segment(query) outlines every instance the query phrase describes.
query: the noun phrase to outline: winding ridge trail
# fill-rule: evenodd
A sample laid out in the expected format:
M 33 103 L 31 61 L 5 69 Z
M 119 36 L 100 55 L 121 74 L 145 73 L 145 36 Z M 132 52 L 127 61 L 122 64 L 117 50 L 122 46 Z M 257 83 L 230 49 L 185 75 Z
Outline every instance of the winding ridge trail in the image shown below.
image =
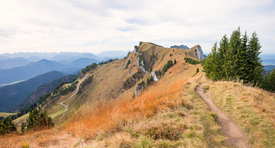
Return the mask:
M 80 84 L 86 79 L 89 74 L 88 72 L 85 77 L 80 81 L 79 82 L 76 87 L 76 89 L 71 96 L 63 100 L 60 104 L 65 107 L 65 110 L 53 116 L 52 117 L 52 118 L 58 115 L 67 111 L 68 110 L 68 106 L 62 103 L 65 101 L 71 98 L 77 94 L 79 90 Z
M 211 111 L 216 113 L 217 115 L 217 122 L 219 126 L 220 126 L 223 133 L 228 139 L 225 140 L 226 144 L 230 147 L 239 148 L 249 148 L 248 142 L 248 138 L 247 137 L 241 129 L 233 123 L 229 117 L 224 113 L 214 104 L 210 98 L 209 99 L 205 93 L 204 94 L 203 87 L 200 85 L 199 85 L 195 87 L 195 90 L 206 103 L 209 107 Z

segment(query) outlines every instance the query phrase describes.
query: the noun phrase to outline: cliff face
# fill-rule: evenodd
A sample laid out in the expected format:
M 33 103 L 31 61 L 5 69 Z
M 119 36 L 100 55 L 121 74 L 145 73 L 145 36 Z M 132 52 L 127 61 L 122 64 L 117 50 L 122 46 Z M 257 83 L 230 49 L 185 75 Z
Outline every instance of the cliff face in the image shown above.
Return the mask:
M 203 53 L 202 49 L 200 45 L 198 45 L 196 46 L 197 54 L 197 58 L 200 60 L 204 60 L 205 58 L 204 54 Z

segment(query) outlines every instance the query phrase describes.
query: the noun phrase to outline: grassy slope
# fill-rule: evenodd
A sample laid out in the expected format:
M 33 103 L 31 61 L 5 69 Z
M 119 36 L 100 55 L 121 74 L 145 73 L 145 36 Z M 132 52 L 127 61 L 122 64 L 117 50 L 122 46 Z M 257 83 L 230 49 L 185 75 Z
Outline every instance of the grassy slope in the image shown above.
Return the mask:
M 62 118 L 70 118 L 74 112 L 75 112 L 82 106 L 86 104 L 90 106 L 94 106 L 96 102 L 105 100 L 104 101 L 112 99 L 119 97 L 123 93 L 131 96 L 134 94 L 135 86 L 127 90 L 123 90 L 123 83 L 130 77 L 138 71 L 137 61 L 137 57 L 135 53 L 131 52 L 126 59 L 119 59 L 113 62 L 106 64 L 98 66 L 90 75 L 95 76 L 91 85 L 86 87 L 86 92 L 81 95 L 64 102 L 71 108 L 66 112 Z M 173 49 L 175 50 L 169 48 L 157 47 L 145 42 L 140 45 L 140 50 L 144 53 L 145 57 L 146 65 L 153 65 L 153 61 L 150 62 L 150 56 L 156 55 L 156 60 L 152 70 L 162 70 L 163 66 L 167 63 L 168 60 L 173 59 L 182 60 L 183 62 L 184 57 L 193 57 L 184 54 L 184 52 L 193 52 L 194 49 L 187 50 L 177 49 Z M 136 85 L 142 81 L 147 81 L 145 80 L 150 77 L 150 73 L 145 74 L 143 79 L 139 80 Z M 184 68 L 188 69 L 194 66 L 187 64 L 183 64 Z M 127 69 L 125 69 L 128 60 L 130 60 L 130 64 L 129 64 Z M 60 121 L 59 118 L 54 121 Z M 51 109 L 50 113 L 54 113 Z M 170 57 L 170 53 L 173 55 Z M 53 111 L 58 111 L 57 109 Z
M 222 111 L 229 115 L 232 120 L 244 131 L 249 139 L 249 143 L 251 147 L 273 147 L 275 144 L 275 117 L 274 113 L 275 107 L 275 99 L 274 94 L 265 91 L 261 89 L 245 86 L 240 83 L 228 82 L 216 82 L 214 83 L 210 83 L 210 88 L 212 99 L 216 105 L 220 107 Z
M 23 122 L 27 122 L 26 121 L 29 115 L 29 113 L 26 114 L 14 120 L 13 121 L 16 126 L 18 131 L 19 131 L 21 123 Z
M 172 49 L 160 49 L 153 47 L 147 43 L 142 43 L 141 48 L 143 52 L 146 52 L 145 57 L 146 63 L 151 64 L 148 55 L 158 53 L 153 70 L 161 70 L 164 64 L 171 59 L 177 59 L 177 64 L 170 68 L 162 78 L 158 82 L 154 82 L 139 98 L 133 100 L 132 96 L 135 87 L 127 90 L 122 89 L 123 82 L 129 77 L 137 71 L 136 57 L 134 53 L 130 53 L 127 59 L 121 59 L 105 65 L 100 66 L 90 75 L 94 75 L 94 79 L 91 85 L 87 86 L 82 95 L 75 98 L 71 101 L 65 102 L 73 106 L 64 114 L 59 116 L 56 120 L 64 120 L 71 118 L 64 126 L 36 134 L 30 134 L 20 138 L 16 141 L 11 141 L 13 146 L 21 146 L 27 143 L 34 147 L 49 146 L 53 145 L 57 146 L 70 147 L 74 146 L 83 147 L 87 146 L 98 147 L 104 146 L 115 147 L 131 146 L 136 147 L 146 146 L 146 142 L 154 147 L 176 147 L 180 146 L 207 147 L 224 147 L 224 138 L 220 132 L 219 127 L 211 116 L 212 114 L 205 103 L 194 93 L 195 81 L 186 86 L 186 82 L 191 81 L 201 76 L 201 72 L 192 77 L 198 67 L 202 69 L 200 65 L 195 65 L 186 64 L 183 59 L 185 55 L 186 50 Z M 51 110 L 55 107 L 56 112 L 62 110 L 57 100 Z M 3 147 L 12 144 L 3 140 L 1 143 Z M 130 58 L 131 64 L 125 69 L 126 63 Z M 146 80 L 150 74 L 145 74 L 142 80 Z M 118 98 L 114 100 L 109 100 L 113 98 Z
M 0 116 L 5 118 L 11 115 L 16 114 L 14 113 L 10 113 L 0 112 Z
M 39 133 L 27 135 L 19 138 L 10 145 L 17 147 L 27 143 L 34 147 L 49 147 L 53 146 L 60 147 L 124 147 L 185 147 L 225 147 L 222 141 L 226 138 L 220 132 L 219 127 L 211 116 L 212 115 L 207 106 L 194 91 L 194 87 L 198 84 L 194 82 L 187 84 L 186 83 L 193 80 L 190 78 L 195 72 L 197 66 L 193 66 L 186 70 L 185 63 L 181 61 L 169 69 L 159 82 L 155 83 L 146 90 L 143 95 L 134 100 L 125 94 L 124 99 L 120 98 L 120 101 L 111 101 L 111 103 L 102 104 L 96 109 L 87 105 L 81 108 L 76 114 L 75 118 L 63 127 L 63 131 L 57 128 Z M 0 141 L 3 147 L 7 146 L 6 142 Z M 192 78 L 200 78 L 201 72 Z
M 226 138 L 220 132 L 220 128 L 216 123 L 212 117 L 212 114 L 209 110 L 207 106 L 194 91 L 195 83 L 186 85 L 180 89 L 182 93 L 180 93 L 181 98 L 177 98 L 183 102 L 177 105 L 168 107 L 163 110 L 158 112 L 152 116 L 148 116 L 148 114 L 146 118 L 142 118 L 141 120 L 135 119 L 128 121 L 123 120 L 122 124 L 119 124 L 118 128 L 118 132 L 113 134 L 108 132 L 99 134 L 93 140 L 86 144 L 84 141 L 77 142 L 73 145 L 80 145 L 95 147 L 226 147 L 222 141 Z M 175 94 L 169 94 L 173 96 Z M 163 97 L 162 95 L 157 97 Z M 174 101 L 178 99 L 174 99 Z

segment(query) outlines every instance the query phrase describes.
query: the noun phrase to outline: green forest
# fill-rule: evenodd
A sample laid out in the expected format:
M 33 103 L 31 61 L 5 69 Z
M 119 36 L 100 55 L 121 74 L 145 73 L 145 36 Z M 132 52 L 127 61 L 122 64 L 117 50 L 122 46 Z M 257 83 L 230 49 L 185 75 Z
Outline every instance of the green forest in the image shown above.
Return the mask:
M 259 39 L 257 36 L 256 32 L 252 33 L 252 36 L 249 38 L 246 32 L 242 35 L 239 27 L 237 30 L 233 31 L 229 39 L 225 34 L 220 41 L 218 45 L 217 41 L 212 48 L 211 52 L 206 59 L 202 61 L 202 65 L 206 74 L 210 79 L 215 80 L 242 80 L 244 84 L 250 84 L 254 86 L 260 87 L 266 90 L 274 91 L 274 88 L 268 84 L 275 85 L 274 80 L 275 78 L 273 73 L 265 75 L 263 78 L 263 67 L 261 59 L 259 56 L 261 52 L 260 51 L 261 47 Z M 271 84 L 272 80 L 274 82 Z

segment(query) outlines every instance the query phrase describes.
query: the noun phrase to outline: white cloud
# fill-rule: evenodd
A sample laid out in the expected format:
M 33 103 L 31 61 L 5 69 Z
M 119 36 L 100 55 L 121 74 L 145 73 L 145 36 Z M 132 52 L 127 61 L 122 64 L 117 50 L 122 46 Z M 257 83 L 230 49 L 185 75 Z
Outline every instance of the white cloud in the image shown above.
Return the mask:
M 139 41 L 151 41 L 166 46 L 177 44 L 186 44 L 190 47 L 200 43 L 205 52 L 209 52 L 214 42 L 219 41 L 224 34 L 230 35 L 232 31 L 237 29 L 240 25 L 242 32 L 247 30 L 249 35 L 256 30 L 262 45 L 262 49 L 263 53 L 274 53 L 273 49 L 275 45 L 275 5 L 273 0 L 245 0 L 241 1 L 235 0 L 213 0 L 209 1 L 199 0 L 189 1 L 177 0 L 163 1 L 165 0 L 136 1 L 116 0 L 112 1 L 106 0 L 61 0 L 57 1 L 51 0 L 45 1 L 29 0 L 25 1 L 13 0 L 4 2 L 0 6 L 0 53 L 9 52 L 30 51 L 51 52 L 66 51 L 89 52 L 97 53 L 108 50 L 122 50 L 127 51 L 133 49 L 134 44 L 138 44 Z

